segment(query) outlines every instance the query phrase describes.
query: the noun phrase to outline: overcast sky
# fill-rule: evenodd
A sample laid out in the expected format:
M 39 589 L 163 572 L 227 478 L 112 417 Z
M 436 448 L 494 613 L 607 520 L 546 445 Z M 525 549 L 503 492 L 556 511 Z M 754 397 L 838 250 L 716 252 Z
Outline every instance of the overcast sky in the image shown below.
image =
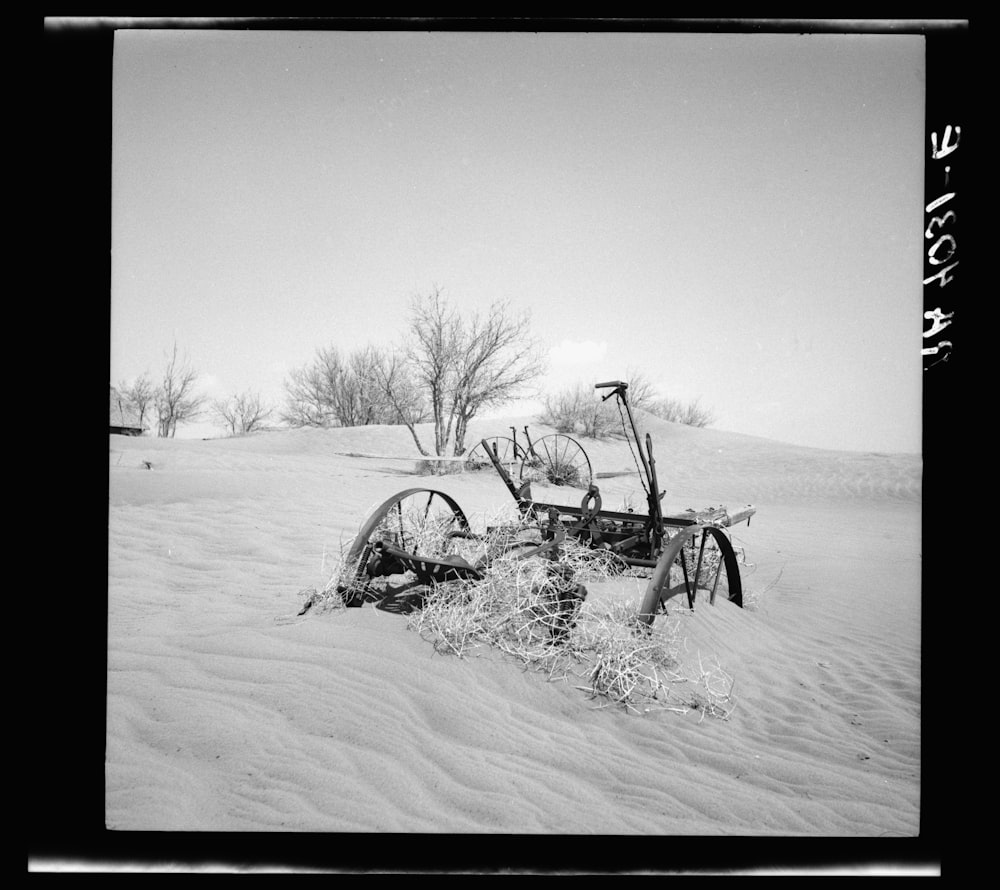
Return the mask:
M 499 298 L 531 311 L 534 331 L 550 352 L 549 390 L 642 372 L 667 396 L 699 400 L 717 416 L 716 428 L 834 449 L 919 452 L 921 443 L 924 77 L 924 38 L 910 35 L 766 35 L 297 32 L 121 30 L 114 37 L 111 383 L 160 372 L 173 341 L 201 373 L 202 391 L 215 398 L 250 389 L 277 403 L 289 371 L 310 362 L 318 347 L 399 342 L 410 297 L 439 288 L 458 305 L 474 309 Z M 211 427 L 197 426 L 177 433 L 211 435 Z

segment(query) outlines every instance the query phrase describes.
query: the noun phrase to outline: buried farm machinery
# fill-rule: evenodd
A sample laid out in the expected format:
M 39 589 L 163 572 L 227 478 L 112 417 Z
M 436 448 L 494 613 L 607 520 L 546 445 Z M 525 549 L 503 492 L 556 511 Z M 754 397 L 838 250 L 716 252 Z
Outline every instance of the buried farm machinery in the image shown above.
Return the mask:
M 492 466 L 503 466 L 512 478 L 515 473 L 521 482 L 537 481 L 557 485 L 568 485 L 587 489 L 593 481 L 592 467 L 586 452 L 576 439 L 561 433 L 547 435 L 535 440 L 531 438 L 527 425 L 523 427 L 525 445 L 519 442 L 516 427 L 511 426 L 512 437 L 497 436 L 483 439 L 466 456 L 466 467 L 471 470 Z
M 484 553 L 475 559 L 460 555 L 458 544 L 486 540 L 473 532 L 464 511 L 450 495 L 436 489 L 411 488 L 394 495 L 379 506 L 363 524 L 346 557 L 337 590 L 348 606 L 387 599 L 387 580 L 401 575 L 414 579 L 417 586 L 482 579 L 497 554 L 546 558 L 558 575 L 561 545 L 571 539 L 604 556 L 624 572 L 638 570 L 650 575 L 638 612 L 639 621 L 650 626 L 671 597 L 683 594 L 693 609 L 698 589 L 705 591 L 713 605 L 718 594 L 742 608 L 743 596 L 739 562 L 726 529 L 749 520 L 756 510 L 750 505 L 731 512 L 722 507 L 670 516 L 663 513 L 651 437 L 640 438 L 628 399 L 626 381 L 598 383 L 595 389 L 608 391 L 602 400 L 614 397 L 627 414 L 621 413 L 624 436 L 635 453 L 649 508 L 646 514 L 602 510 L 601 491 L 588 478 L 587 491 L 578 507 L 533 500 L 530 481 L 514 480 L 502 457 L 487 439 L 481 443 L 481 454 L 490 461 L 515 500 L 520 519 L 511 533 L 492 537 Z M 572 583 L 572 573 L 562 573 L 566 580 L 561 592 L 578 608 L 587 590 Z

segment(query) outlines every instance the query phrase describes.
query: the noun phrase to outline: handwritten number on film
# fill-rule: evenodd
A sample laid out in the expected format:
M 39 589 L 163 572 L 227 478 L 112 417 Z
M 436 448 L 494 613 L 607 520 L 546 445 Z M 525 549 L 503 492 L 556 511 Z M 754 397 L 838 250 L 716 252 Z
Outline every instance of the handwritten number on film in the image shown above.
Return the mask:
M 931 267 L 942 267 L 923 280 L 925 290 L 935 282 L 941 289 L 954 281 L 953 271 L 960 263 L 955 257 L 958 245 L 955 236 L 947 229 L 954 226 L 957 220 L 955 209 L 949 209 L 937 216 L 937 211 L 955 198 L 957 192 L 951 191 L 943 194 L 928 204 L 925 209 L 926 214 L 932 214 L 924 233 L 925 239 L 931 243 L 927 250 L 927 260 Z M 931 157 L 933 161 L 940 161 L 952 154 L 959 146 L 961 127 L 946 125 L 939 145 L 937 132 L 931 133 Z M 953 312 L 945 312 L 938 306 L 933 309 L 924 312 L 924 319 L 932 324 L 923 333 L 924 342 L 934 339 L 952 323 Z M 941 362 L 947 361 L 952 351 L 952 343 L 948 340 L 938 340 L 931 345 L 926 345 L 922 351 L 923 357 L 934 357 L 931 361 L 925 363 L 925 370 Z M 947 189 L 951 171 L 951 165 L 944 165 L 944 184 Z

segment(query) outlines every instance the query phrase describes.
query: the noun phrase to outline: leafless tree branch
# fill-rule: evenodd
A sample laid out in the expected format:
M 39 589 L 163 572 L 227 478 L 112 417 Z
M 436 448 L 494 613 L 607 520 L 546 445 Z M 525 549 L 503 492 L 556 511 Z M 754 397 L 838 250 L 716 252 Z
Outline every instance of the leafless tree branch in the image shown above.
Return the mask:
M 451 442 L 455 456 L 463 454 L 468 423 L 485 407 L 501 405 L 524 393 L 544 369 L 540 347 L 531 335 L 529 314 L 514 315 L 506 302 L 495 302 L 484 315 L 477 312 L 465 319 L 447 302 L 438 289 L 429 295 L 413 300 L 410 327 L 411 341 L 406 355 L 417 383 L 428 395 L 435 432 L 435 454 L 444 455 Z
M 233 396 L 227 399 L 215 401 L 212 406 L 213 413 L 229 431 L 231 435 L 243 435 L 261 429 L 273 413 L 274 409 L 263 402 L 259 393 L 247 391 Z
M 155 388 L 147 372 L 135 379 L 131 384 L 127 384 L 123 381 L 118 385 L 118 390 L 129 403 L 134 406 L 138 415 L 139 426 L 145 430 L 145 422 L 147 413 L 151 412 L 154 402 Z
M 175 341 L 160 383 L 154 392 L 153 401 L 157 416 L 157 432 L 159 437 L 175 437 L 177 425 L 199 418 L 206 400 L 206 396 L 195 393 L 194 388 L 199 375 L 188 363 L 186 359 L 181 363 L 178 358 L 178 349 Z

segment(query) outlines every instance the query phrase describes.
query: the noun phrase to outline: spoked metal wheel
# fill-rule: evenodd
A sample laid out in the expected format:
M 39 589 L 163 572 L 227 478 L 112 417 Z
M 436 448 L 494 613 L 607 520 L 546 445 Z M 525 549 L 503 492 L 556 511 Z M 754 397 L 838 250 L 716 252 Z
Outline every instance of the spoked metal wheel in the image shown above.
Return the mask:
M 396 494 L 377 507 L 362 525 L 346 557 L 338 590 L 348 604 L 379 599 L 393 576 L 381 574 L 375 563 L 379 558 L 377 542 L 385 541 L 406 552 L 432 558 L 446 555 L 454 545 L 456 538 L 470 536 L 469 522 L 456 501 L 444 492 L 425 488 L 412 488 Z
M 664 613 L 666 602 L 674 596 L 684 594 L 690 608 L 694 608 L 698 590 L 706 592 L 713 606 L 718 596 L 743 607 L 742 585 L 737 558 L 729 538 L 722 529 L 711 526 L 693 525 L 678 532 L 666 543 L 648 584 L 639 612 L 640 620 L 651 625 L 656 615 Z
M 561 434 L 551 434 L 532 443 L 532 452 L 523 460 L 521 468 L 521 478 L 525 480 L 533 480 L 559 486 L 571 486 L 587 489 L 592 482 L 592 469 L 589 459 L 581 445 L 574 438 Z
M 485 439 L 487 445 L 492 453 L 508 471 L 517 463 L 524 459 L 524 451 L 512 438 L 498 436 Z M 481 441 L 468 452 L 465 468 L 469 470 L 476 470 L 486 468 L 492 468 L 493 465 L 487 454 Z

